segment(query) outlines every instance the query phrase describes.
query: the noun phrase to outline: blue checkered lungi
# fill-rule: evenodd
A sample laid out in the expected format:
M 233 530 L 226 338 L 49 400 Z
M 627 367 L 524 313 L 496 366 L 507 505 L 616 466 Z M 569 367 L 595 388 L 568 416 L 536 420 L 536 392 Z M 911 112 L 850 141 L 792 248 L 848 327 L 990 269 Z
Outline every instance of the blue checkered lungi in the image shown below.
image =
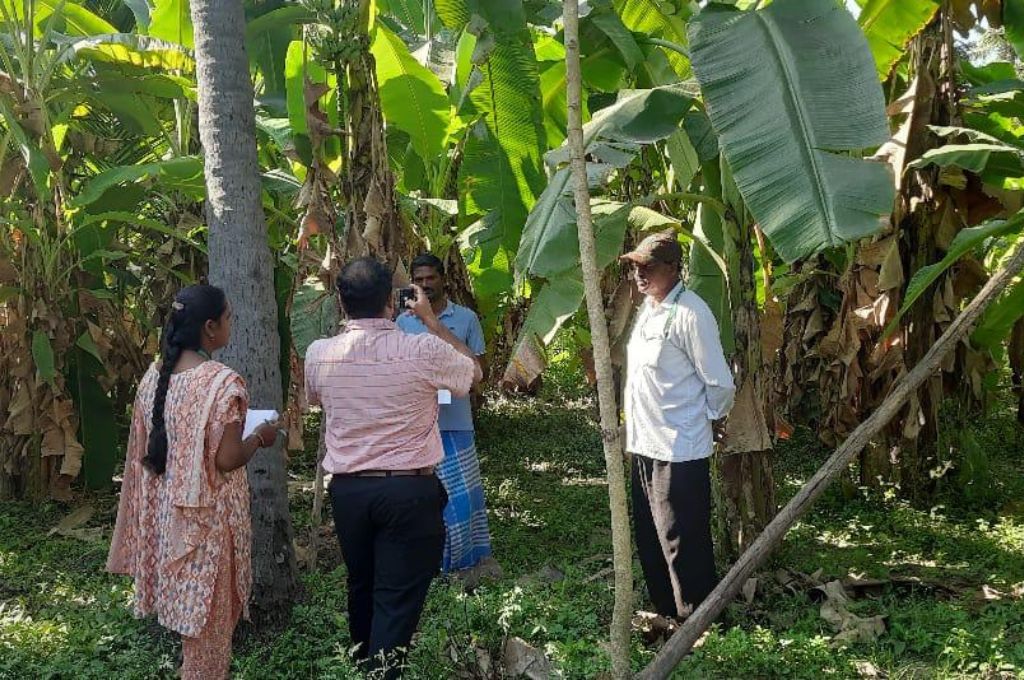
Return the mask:
M 445 456 L 436 471 L 450 498 L 443 514 L 446 530 L 442 569 L 446 573 L 472 567 L 491 554 L 491 546 L 483 488 L 473 431 L 440 431 Z

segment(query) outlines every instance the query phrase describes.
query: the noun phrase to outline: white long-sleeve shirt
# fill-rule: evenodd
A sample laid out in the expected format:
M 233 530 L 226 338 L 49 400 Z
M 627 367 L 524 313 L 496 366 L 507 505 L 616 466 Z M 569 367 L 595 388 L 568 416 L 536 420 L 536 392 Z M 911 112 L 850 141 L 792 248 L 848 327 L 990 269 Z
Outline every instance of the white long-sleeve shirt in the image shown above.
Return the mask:
M 724 356 L 717 323 L 710 308 L 697 294 L 685 289 L 680 281 L 660 305 L 648 298 L 644 303 L 633 328 L 627 349 L 627 373 L 625 403 L 627 451 L 663 461 L 680 462 L 705 458 L 713 452 L 712 421 L 725 417 L 733 403 L 735 389 L 731 371 Z

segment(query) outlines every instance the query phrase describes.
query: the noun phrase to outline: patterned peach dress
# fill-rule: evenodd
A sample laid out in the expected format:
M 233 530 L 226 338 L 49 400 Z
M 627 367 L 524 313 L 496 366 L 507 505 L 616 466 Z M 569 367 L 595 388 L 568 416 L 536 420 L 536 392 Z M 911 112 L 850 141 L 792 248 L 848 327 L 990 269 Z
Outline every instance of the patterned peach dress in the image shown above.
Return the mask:
M 140 382 L 130 433 L 119 508 L 106 569 L 135 577 L 134 611 L 139 618 L 155 614 L 160 624 L 183 635 L 182 678 L 226 678 L 231 656 L 231 635 L 240 615 L 248 616 L 248 602 L 251 585 L 251 528 L 248 484 L 244 467 L 225 474 L 216 469 L 215 458 L 226 424 L 244 421 L 248 400 L 245 384 L 236 372 L 217 362 L 208 361 L 194 368 L 171 376 L 164 414 L 168 436 L 168 459 L 165 474 L 156 476 L 141 464 L 146 452 L 158 372 L 154 364 Z

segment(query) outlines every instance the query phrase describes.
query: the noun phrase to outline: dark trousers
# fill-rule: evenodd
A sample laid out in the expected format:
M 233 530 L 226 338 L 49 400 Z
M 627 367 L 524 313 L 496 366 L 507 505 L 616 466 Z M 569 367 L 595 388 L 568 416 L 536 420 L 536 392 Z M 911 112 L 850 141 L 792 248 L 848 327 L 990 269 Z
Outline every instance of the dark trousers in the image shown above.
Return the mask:
M 335 525 L 348 573 L 348 615 L 352 640 L 358 646 L 357 657 L 366 660 L 369 669 L 387 668 L 383 677 L 396 679 L 420 617 L 431 581 L 439 571 L 445 536 L 442 512 L 448 497 L 435 475 L 379 478 L 334 476 L 329 487 Z
M 695 609 L 713 589 L 717 582 L 710 525 L 711 497 L 709 460 L 705 459 L 676 463 L 661 462 L 641 455 L 634 455 L 632 470 L 632 501 L 637 549 L 649 594 L 656 611 L 663 616 L 682 617 L 691 606 Z

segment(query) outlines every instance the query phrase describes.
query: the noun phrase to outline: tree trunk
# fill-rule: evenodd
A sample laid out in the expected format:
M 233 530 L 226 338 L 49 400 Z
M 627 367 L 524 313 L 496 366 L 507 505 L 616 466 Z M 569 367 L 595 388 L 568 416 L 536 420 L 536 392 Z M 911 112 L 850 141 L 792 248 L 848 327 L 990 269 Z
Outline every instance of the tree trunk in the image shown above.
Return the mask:
M 955 210 L 951 191 L 941 184 L 937 168 L 915 170 L 907 174 L 897 200 L 901 204 L 897 213 L 905 216 L 899 225 L 905 271 L 914 272 L 941 259 L 941 230 L 950 227 L 945 216 Z M 934 484 L 930 471 L 937 467 L 937 449 L 939 438 L 939 409 L 944 398 L 943 377 L 941 373 L 931 377 L 910 404 L 899 443 L 899 480 L 901 489 L 911 497 L 921 498 L 929 494 Z M 956 108 L 955 55 L 953 45 L 952 28 L 944 12 L 940 12 L 939 18 L 916 38 L 913 52 L 918 78 L 932 81 L 932 95 L 922 105 L 930 107 L 928 118 L 930 125 L 955 125 Z M 950 274 L 936 282 L 932 295 L 927 295 L 910 309 L 903 325 L 907 365 L 913 366 L 926 354 L 942 331 L 939 314 L 947 315 L 947 308 L 957 308 L 959 301 L 953 297 Z M 930 134 L 923 134 L 915 141 L 924 148 L 908 149 L 915 157 L 940 143 Z M 953 355 L 945 368 L 953 369 Z
M 199 99 L 199 133 L 205 156 L 210 282 L 225 289 L 233 311 L 233 337 L 220 358 L 246 378 L 252 408 L 283 410 L 280 369 L 280 345 L 273 280 L 273 264 L 262 207 L 259 169 L 257 160 L 253 92 L 244 46 L 245 24 L 241 0 L 191 0 Z M 296 567 L 288 505 L 285 459 L 279 444 L 257 453 L 247 468 L 252 500 L 253 550 L 253 614 L 256 621 L 277 621 L 287 614 L 296 586 Z
M 765 415 L 767 400 L 766 389 L 769 379 L 762 365 L 760 317 L 756 296 L 757 287 L 754 278 L 753 236 L 750 220 L 741 219 L 736 242 L 739 267 L 738 285 L 734 288 L 732 318 L 735 337 L 735 350 L 732 361 L 737 388 L 737 399 L 728 419 L 724 449 L 718 458 L 722 502 L 728 541 L 721 552 L 731 562 L 746 550 L 776 513 L 772 444 Z
M 704 205 L 700 207 L 697 229 L 718 252 L 730 268 L 728 279 L 702 245 L 695 244 L 691 250 L 690 287 L 709 304 L 718 322 L 724 351 L 730 356 L 737 387 L 736 403 L 727 422 L 726 441 L 716 457 L 716 529 L 719 560 L 732 562 L 745 550 L 773 516 L 776 509 L 771 449 L 772 444 L 765 413 L 769 380 L 764 369 L 760 335 L 760 312 L 757 302 L 754 262 L 754 224 L 732 179 L 731 172 L 723 158 L 717 158 L 703 166 L 705 193 L 721 200 L 727 208 L 723 216 Z
M 597 374 L 602 439 L 606 462 L 613 545 L 613 562 L 615 577 L 615 601 L 610 633 L 613 677 L 620 679 L 630 676 L 630 629 L 632 610 L 632 556 L 622 448 L 607 325 L 601 289 L 601 276 L 597 265 L 594 233 L 591 215 L 589 189 L 582 129 L 582 85 L 580 60 L 578 0 L 566 0 L 564 4 L 568 116 L 568 145 L 570 149 L 581 263 Z
M 343 174 L 341 184 L 346 218 L 345 257 L 370 255 L 386 260 L 396 273 L 396 285 L 406 285 L 410 241 L 397 201 L 395 190 L 396 182 L 389 166 L 384 123 L 376 78 L 375 61 L 369 49 L 370 38 L 365 32 L 374 6 L 370 0 L 343 0 L 342 4 L 358 14 L 361 34 L 346 38 L 358 45 L 358 49 L 349 50 L 336 67 L 339 85 L 339 99 L 344 101 L 342 124 L 345 133 Z

